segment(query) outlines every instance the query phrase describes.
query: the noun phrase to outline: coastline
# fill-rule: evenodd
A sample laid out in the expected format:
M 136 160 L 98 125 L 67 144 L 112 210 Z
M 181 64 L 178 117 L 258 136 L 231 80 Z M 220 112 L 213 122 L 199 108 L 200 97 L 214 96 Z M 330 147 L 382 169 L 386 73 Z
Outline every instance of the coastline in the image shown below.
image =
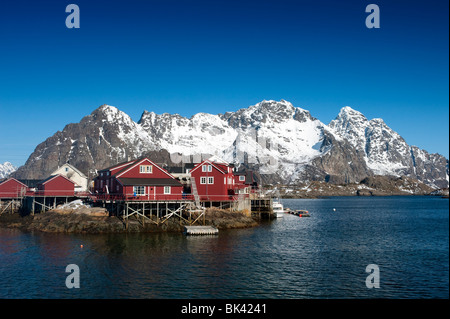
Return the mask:
M 190 225 L 186 222 L 175 218 L 168 219 L 165 223 L 159 225 L 149 222 L 142 224 L 142 222 L 134 219 L 130 219 L 127 226 L 120 218 L 113 216 L 108 216 L 99 212 L 98 208 L 86 209 L 83 212 L 56 210 L 46 212 L 41 214 L 22 216 L 18 213 L 8 214 L 4 214 L 0 216 L 0 227 L 9 228 L 15 228 L 27 232 L 33 232 L 35 231 L 53 233 L 84 233 L 88 234 L 113 233 L 129 233 L 140 232 L 145 233 L 168 232 L 184 232 L 184 226 Z M 250 213 L 242 212 L 230 212 L 225 210 L 215 209 L 207 209 L 205 215 L 205 225 L 213 226 L 219 229 L 248 228 L 257 226 L 260 223 L 251 217 Z
M 297 185 L 281 185 L 266 187 L 266 193 L 271 196 L 275 197 L 290 198 L 318 198 L 334 196 L 429 196 L 442 196 L 448 198 L 449 194 L 448 188 L 440 189 L 434 189 L 429 186 L 407 177 L 377 176 L 365 178 L 361 183 L 335 184 L 319 181 L 314 181 L 306 183 L 302 183 Z

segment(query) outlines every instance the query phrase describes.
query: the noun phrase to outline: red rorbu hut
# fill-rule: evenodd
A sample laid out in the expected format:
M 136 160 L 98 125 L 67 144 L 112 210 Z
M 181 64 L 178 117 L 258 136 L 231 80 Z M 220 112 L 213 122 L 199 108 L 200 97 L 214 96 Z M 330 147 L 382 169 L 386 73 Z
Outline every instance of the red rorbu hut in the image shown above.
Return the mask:
M 37 189 L 35 195 L 38 196 L 61 197 L 73 197 L 75 192 L 75 184 L 73 181 L 62 175 L 53 175 L 42 181 L 37 184 Z
M 205 160 L 197 165 L 190 172 L 192 178 L 194 178 L 200 201 L 226 201 L 235 199 L 234 197 L 237 186 L 231 165 L 225 162 L 220 162 L 209 160 Z
M 17 198 L 25 196 L 27 192 L 28 186 L 23 183 L 13 178 L 10 178 L 0 183 L 0 198 Z
M 94 194 L 118 199 L 133 200 L 156 201 L 183 200 L 183 185 L 175 177 L 159 166 L 147 158 L 139 159 L 119 164 L 99 171 L 99 175 L 94 180 Z

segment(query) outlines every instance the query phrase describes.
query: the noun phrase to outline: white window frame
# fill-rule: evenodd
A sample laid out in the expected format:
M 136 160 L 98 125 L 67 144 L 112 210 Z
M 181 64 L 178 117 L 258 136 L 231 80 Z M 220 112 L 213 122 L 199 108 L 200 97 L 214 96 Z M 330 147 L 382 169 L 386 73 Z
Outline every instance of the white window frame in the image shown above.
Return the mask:
M 146 195 L 145 191 L 146 187 L 144 186 L 133 186 L 133 194 L 136 194 L 136 196 L 142 196 Z M 143 193 L 136 191 L 138 190 L 142 190 L 143 188 Z
M 151 165 L 140 165 L 140 173 L 147 174 L 152 174 L 153 168 L 153 166 Z
M 212 165 L 203 165 L 202 168 L 202 172 L 212 172 Z
M 164 194 L 171 194 L 171 186 L 164 186 Z
M 206 184 L 207 182 L 207 177 L 203 176 L 201 177 L 200 178 L 200 184 Z
M 210 176 L 208 177 L 207 178 L 207 184 L 214 184 L 214 177 Z
M 239 181 L 245 181 L 245 175 L 240 175 L 239 177 Z

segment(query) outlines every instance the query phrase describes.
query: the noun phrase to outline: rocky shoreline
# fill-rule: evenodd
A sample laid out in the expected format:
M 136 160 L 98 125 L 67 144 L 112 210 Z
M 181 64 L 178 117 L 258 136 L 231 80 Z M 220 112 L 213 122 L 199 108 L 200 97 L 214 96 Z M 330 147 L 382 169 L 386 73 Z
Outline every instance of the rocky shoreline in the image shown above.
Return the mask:
M 79 212 L 71 210 L 55 210 L 46 212 L 41 214 L 22 216 L 18 213 L 10 214 L 4 214 L 0 216 L 0 227 L 13 228 L 31 232 L 35 231 L 55 233 L 87 233 L 91 234 L 100 233 L 152 232 L 182 232 L 187 223 L 176 218 L 168 219 L 165 223 L 158 225 L 148 222 L 143 225 L 140 221 L 134 219 L 130 219 L 127 226 L 120 218 L 113 216 L 109 216 L 96 207 Z M 231 212 L 214 208 L 212 209 L 207 209 L 205 216 L 205 225 L 215 226 L 219 229 L 248 228 L 257 226 L 259 223 L 246 212 Z
M 291 198 L 314 198 L 338 196 L 422 196 L 426 195 L 448 197 L 448 189 L 435 190 L 429 186 L 414 179 L 404 176 L 400 177 L 388 176 L 371 176 L 364 179 L 359 183 L 338 184 L 316 181 L 294 185 L 279 185 L 266 189 L 267 194 L 274 197 Z

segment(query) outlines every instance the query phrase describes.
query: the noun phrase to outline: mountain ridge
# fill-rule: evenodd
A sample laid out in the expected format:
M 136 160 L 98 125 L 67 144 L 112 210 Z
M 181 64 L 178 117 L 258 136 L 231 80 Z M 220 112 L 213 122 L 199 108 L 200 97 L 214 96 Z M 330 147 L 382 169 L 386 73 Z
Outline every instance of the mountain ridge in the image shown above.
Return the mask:
M 158 157 L 163 163 L 174 164 L 176 158 L 170 154 L 181 154 L 188 158 L 202 153 L 218 156 L 241 167 L 253 168 L 260 172 L 265 182 L 295 183 L 307 181 L 324 181 L 332 183 L 351 183 L 358 182 L 369 176 L 378 175 L 409 176 L 436 188 L 448 187 L 448 159 L 438 154 L 430 154 L 426 151 L 410 145 L 381 119 L 368 119 L 360 112 L 348 106 L 342 108 L 337 116 L 327 125 L 311 115 L 309 111 L 292 105 L 289 101 L 263 100 L 257 104 L 231 112 L 219 114 L 197 113 L 189 118 L 169 113 L 158 114 L 144 110 L 139 120 L 135 122 L 125 113 L 113 106 L 102 105 L 76 123 L 69 124 L 37 146 L 24 165 L 18 169 L 15 175 L 22 178 L 42 178 L 54 169 L 68 161 L 86 174 L 93 176 L 97 170 L 131 158 L 135 158 L 148 154 Z

